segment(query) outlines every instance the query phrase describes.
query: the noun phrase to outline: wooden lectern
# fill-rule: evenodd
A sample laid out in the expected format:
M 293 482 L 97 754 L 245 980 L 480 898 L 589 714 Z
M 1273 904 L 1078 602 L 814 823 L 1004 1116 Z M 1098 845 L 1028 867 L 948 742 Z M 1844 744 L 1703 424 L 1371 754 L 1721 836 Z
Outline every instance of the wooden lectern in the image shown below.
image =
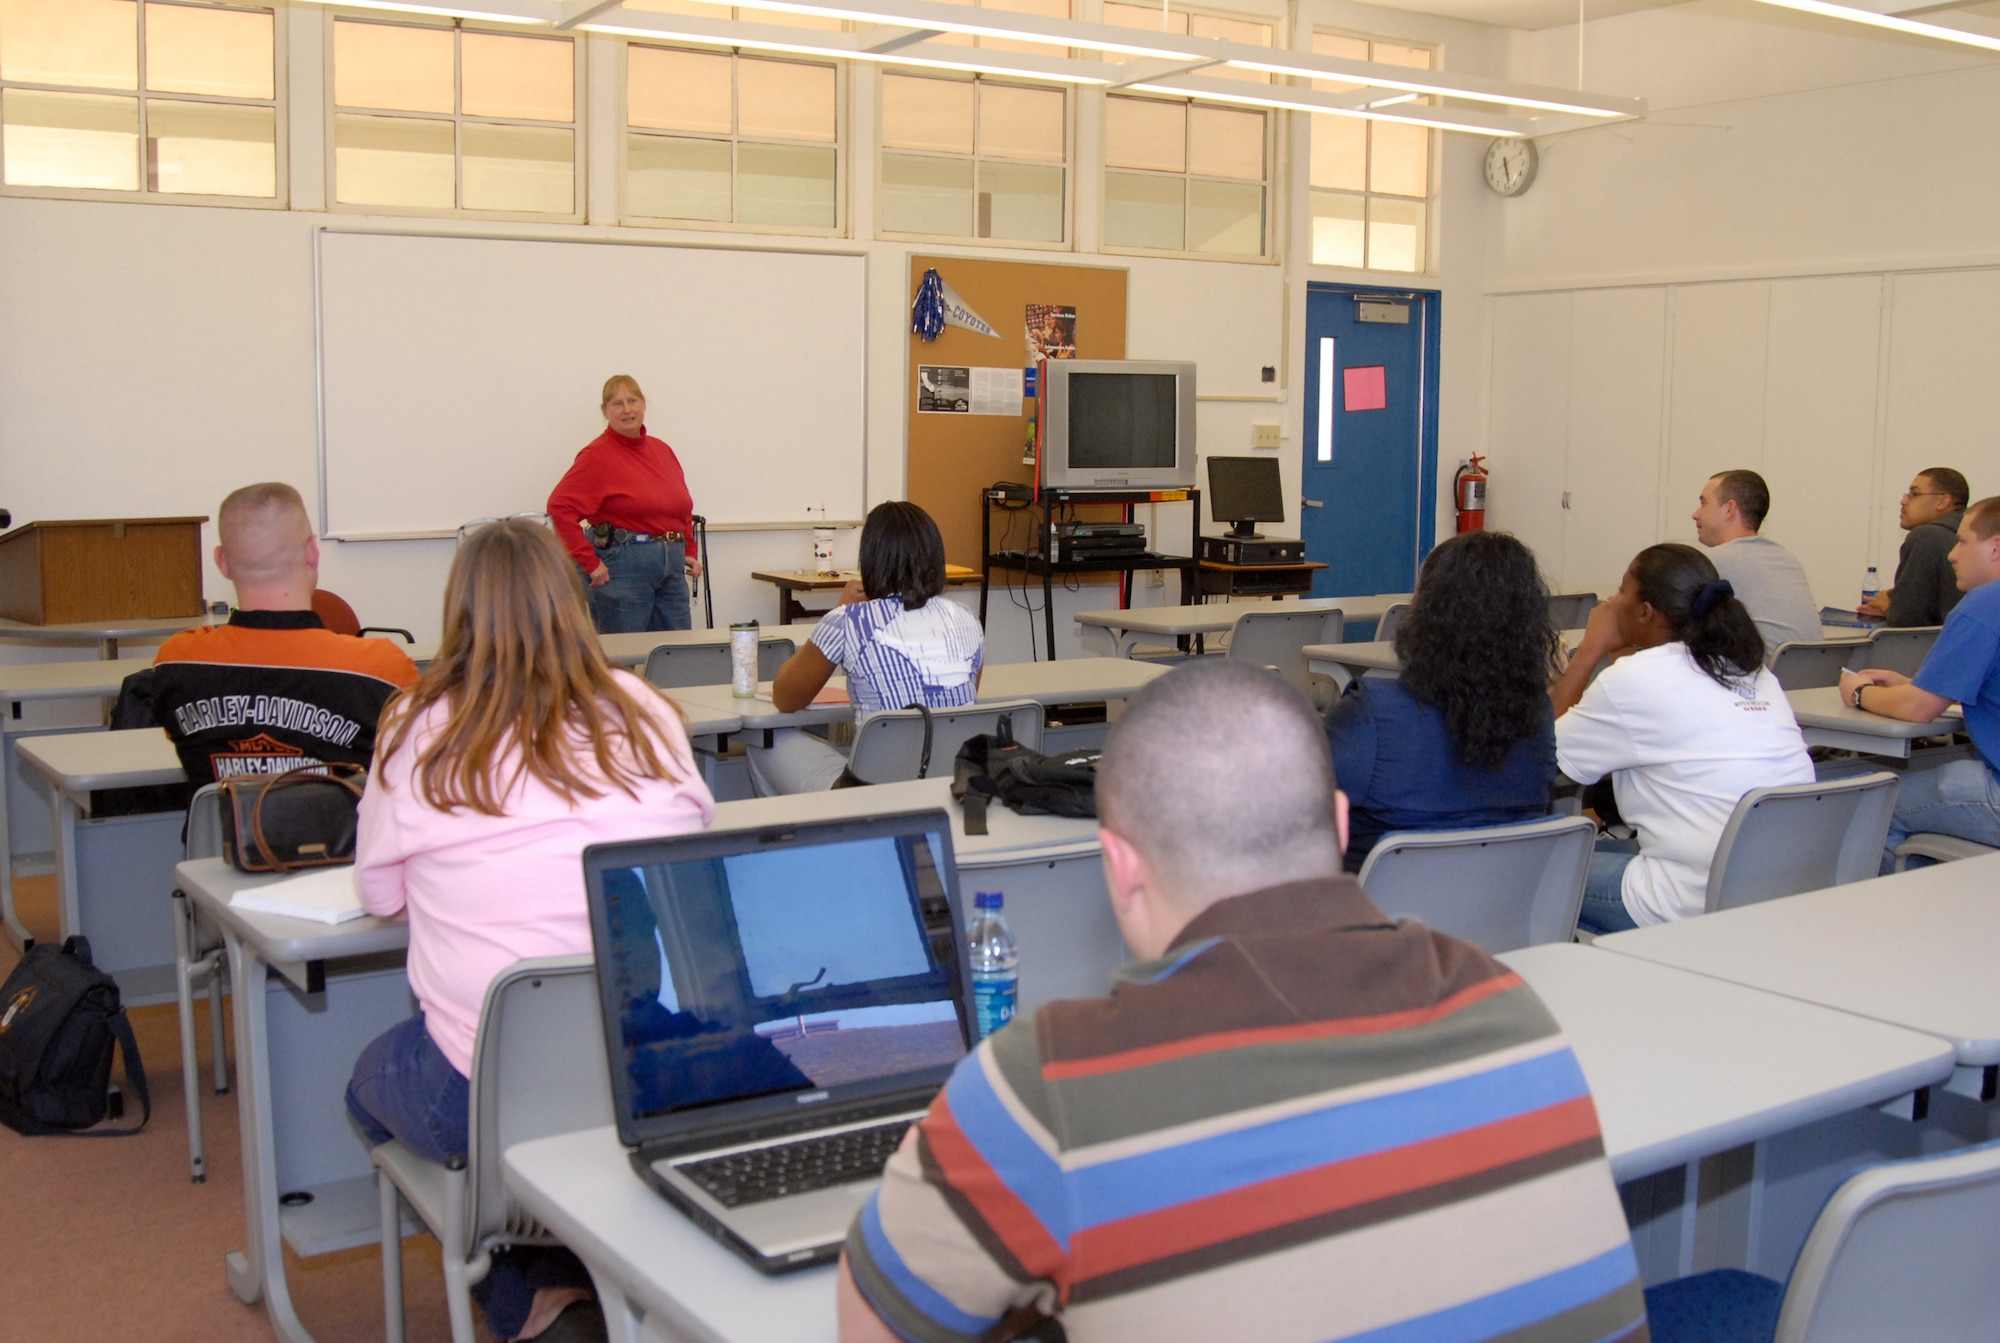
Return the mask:
M 204 609 L 200 529 L 206 517 L 111 520 L 37 521 L 0 535 L 0 617 L 37 625 L 114 620 L 201 616 Z

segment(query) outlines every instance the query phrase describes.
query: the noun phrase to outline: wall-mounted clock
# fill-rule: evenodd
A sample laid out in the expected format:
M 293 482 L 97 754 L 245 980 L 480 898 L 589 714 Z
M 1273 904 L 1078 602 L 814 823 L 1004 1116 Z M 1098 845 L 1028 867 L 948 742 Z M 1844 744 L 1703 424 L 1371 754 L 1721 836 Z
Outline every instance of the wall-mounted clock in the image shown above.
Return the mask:
M 1501 137 L 1490 144 L 1485 157 L 1484 174 L 1488 187 L 1503 198 L 1522 195 L 1534 182 L 1538 167 L 1538 154 L 1534 141 L 1521 137 Z

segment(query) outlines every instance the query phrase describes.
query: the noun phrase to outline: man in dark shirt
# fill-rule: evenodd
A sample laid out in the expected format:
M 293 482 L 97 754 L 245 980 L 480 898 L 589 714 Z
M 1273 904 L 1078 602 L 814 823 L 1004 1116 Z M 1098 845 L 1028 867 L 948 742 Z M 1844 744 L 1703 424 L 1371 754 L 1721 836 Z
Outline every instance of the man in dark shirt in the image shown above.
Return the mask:
M 1861 615 L 1884 618 L 1889 627 L 1940 626 L 1963 595 L 1947 557 L 1957 540 L 1957 533 L 1970 497 L 1967 479 L 1953 468 L 1928 468 L 1916 475 L 1900 502 L 1900 524 L 1907 534 L 1902 543 L 1892 589 L 1862 603 L 1858 609 Z
M 240 488 L 225 499 L 218 510 L 216 566 L 236 587 L 237 607 L 228 624 L 186 630 L 163 643 L 153 668 L 129 678 L 121 698 L 121 715 L 146 714 L 173 737 L 191 784 L 251 775 L 273 774 L 332 761 L 366 764 L 372 756 L 377 722 L 390 695 L 417 680 L 417 668 L 403 652 L 387 640 L 356 638 L 327 631 L 310 606 L 318 575 L 319 547 L 299 493 L 288 484 L 266 483 Z

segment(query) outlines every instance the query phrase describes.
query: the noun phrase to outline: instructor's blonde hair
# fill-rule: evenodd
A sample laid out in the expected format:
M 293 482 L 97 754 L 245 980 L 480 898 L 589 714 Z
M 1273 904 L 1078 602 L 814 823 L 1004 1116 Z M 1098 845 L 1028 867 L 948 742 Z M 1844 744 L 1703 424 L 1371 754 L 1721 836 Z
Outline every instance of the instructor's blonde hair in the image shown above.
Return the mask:
M 383 715 L 377 759 L 386 759 L 404 746 L 416 722 L 440 700 L 449 706 L 443 724 L 422 748 L 412 771 L 425 802 L 442 812 L 465 808 L 486 815 L 504 815 L 503 801 L 524 770 L 572 805 L 605 795 L 607 783 L 636 798 L 639 781 L 658 778 L 677 780 L 689 767 L 631 693 L 613 676 L 589 620 L 577 572 L 548 528 L 511 518 L 468 534 L 454 559 L 445 590 L 443 636 L 437 654 L 416 685 L 393 699 Z M 517 746 L 520 760 L 508 778 L 498 778 L 500 758 Z
M 628 374 L 617 374 L 608 379 L 604 384 L 600 403 L 600 409 L 607 405 L 621 390 L 628 390 L 640 399 L 644 401 L 645 395 L 634 377 Z

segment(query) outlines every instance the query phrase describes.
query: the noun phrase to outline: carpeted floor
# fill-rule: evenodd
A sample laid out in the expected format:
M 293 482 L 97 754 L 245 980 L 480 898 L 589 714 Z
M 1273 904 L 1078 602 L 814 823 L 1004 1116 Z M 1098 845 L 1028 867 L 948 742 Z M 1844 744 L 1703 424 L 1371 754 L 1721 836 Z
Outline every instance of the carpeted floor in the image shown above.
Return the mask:
M 61 1137 L 26 1138 L 0 1127 L 0 1208 L 5 1208 L 5 1250 L 0 1256 L 0 1343 L 58 1343 L 124 1339 L 163 1343 L 263 1343 L 274 1336 L 263 1307 L 243 1305 L 226 1286 L 222 1257 L 243 1244 L 242 1181 L 235 1096 L 202 1091 L 208 1181 L 198 1185 L 189 1179 L 177 1020 L 172 1003 L 131 1011 L 154 1102 L 151 1123 L 136 1137 L 102 1140 Z M 303 1260 L 288 1255 L 287 1274 L 300 1317 L 319 1343 L 361 1343 L 383 1337 L 380 1253 L 368 1248 Z M 425 1235 L 404 1241 L 406 1324 L 411 1343 L 442 1343 L 450 1337 L 436 1242 Z M 57 931 L 52 877 L 17 881 L 21 916 L 32 932 L 53 940 Z M 204 1075 L 208 1074 L 206 1007 L 198 1001 L 197 1029 Z M 0 938 L 0 979 L 13 968 L 19 954 Z

